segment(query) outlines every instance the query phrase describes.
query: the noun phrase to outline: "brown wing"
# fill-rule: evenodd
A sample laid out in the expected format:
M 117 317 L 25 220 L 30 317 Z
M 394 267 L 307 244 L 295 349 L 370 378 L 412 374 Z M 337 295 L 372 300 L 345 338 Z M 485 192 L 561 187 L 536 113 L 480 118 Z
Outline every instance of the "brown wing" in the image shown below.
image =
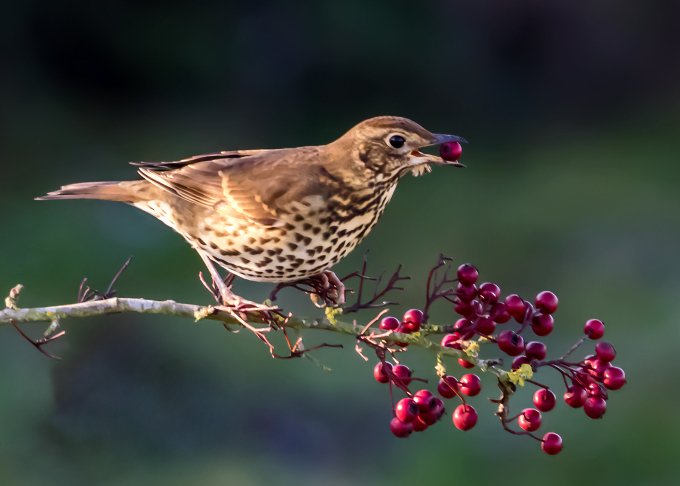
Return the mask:
M 263 149 L 265 150 L 251 150 L 223 151 L 214 153 L 195 156 L 177 161 L 165 162 L 130 162 L 130 164 L 135 166 L 152 169 L 157 171 L 172 170 L 199 162 L 223 159 L 234 159 L 256 155 L 272 150 Z
M 228 215 L 265 226 L 282 226 L 281 217 L 290 212 L 291 205 L 301 204 L 308 207 L 322 206 L 329 196 L 330 188 L 335 180 L 320 163 L 321 151 L 320 147 L 306 147 L 297 149 L 272 150 L 249 156 L 204 159 L 200 156 L 195 158 L 200 161 L 187 163 L 177 169 L 169 170 L 164 167 L 160 171 L 149 167 L 142 167 L 139 171 L 143 177 L 156 185 L 200 206 L 214 209 Z

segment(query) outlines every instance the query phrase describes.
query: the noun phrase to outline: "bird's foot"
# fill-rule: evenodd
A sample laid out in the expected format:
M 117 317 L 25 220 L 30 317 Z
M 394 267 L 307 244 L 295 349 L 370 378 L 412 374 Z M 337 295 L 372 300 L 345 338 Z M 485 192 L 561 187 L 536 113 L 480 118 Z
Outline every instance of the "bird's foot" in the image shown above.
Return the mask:
M 346 288 L 342 281 L 336 275 L 333 271 L 327 270 L 314 277 L 320 279 L 321 286 L 316 286 L 314 291 L 309 293 L 312 301 L 316 306 L 321 308 L 329 306 L 336 307 L 346 302 L 345 297 Z
M 334 272 L 328 270 L 314 276 L 290 282 L 279 283 L 270 294 L 270 300 L 275 301 L 280 290 L 287 287 L 291 287 L 304 292 L 309 295 L 313 303 L 318 307 L 337 307 L 346 302 L 345 298 L 346 288 L 342 281 L 336 276 Z
M 276 321 L 272 317 L 281 310 L 278 307 L 254 302 L 237 295 L 231 289 L 234 276 L 231 274 L 224 280 L 217 282 L 214 278 L 212 287 L 207 285 L 201 273 L 199 273 L 200 280 L 207 289 L 211 292 L 218 304 L 215 309 L 222 310 L 235 316 L 239 315 L 244 322 L 247 318 L 247 314 L 258 314 L 262 321 L 270 325 Z

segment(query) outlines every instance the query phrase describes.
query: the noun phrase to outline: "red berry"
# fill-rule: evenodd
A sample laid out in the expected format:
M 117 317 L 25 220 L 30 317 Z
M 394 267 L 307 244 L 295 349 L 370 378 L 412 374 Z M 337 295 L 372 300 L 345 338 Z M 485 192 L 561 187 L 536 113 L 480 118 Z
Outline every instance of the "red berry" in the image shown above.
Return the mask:
M 407 311 L 404 315 L 403 320 L 404 326 L 413 332 L 418 332 L 421 326 L 423 317 L 423 312 L 417 309 L 412 309 Z
M 456 321 L 454 325 L 454 329 L 461 334 L 461 340 L 469 340 L 473 338 L 475 334 L 474 330 L 474 326 L 471 321 L 463 318 Z
M 533 306 L 530 302 L 526 301 L 525 302 L 525 308 L 523 316 L 519 318 L 515 318 L 516 321 L 521 324 L 527 321 L 531 322 L 536 312 Z
M 591 339 L 595 340 L 599 339 L 603 336 L 604 332 L 604 325 L 601 320 L 595 319 L 590 319 L 585 323 L 584 330 L 585 334 Z
M 428 425 L 432 425 L 442 418 L 441 417 L 445 414 L 445 409 L 443 401 L 436 397 L 434 397 L 434 407 L 428 412 L 419 412 L 417 419 Z
M 587 387 L 591 383 L 593 383 L 597 381 L 595 377 L 592 374 L 588 373 L 576 372 L 575 370 L 574 374 L 574 378 L 572 379 L 572 383 L 583 387 Z
M 531 360 L 531 359 L 526 356 L 521 355 L 516 357 L 515 357 L 512 362 L 511 368 L 512 370 L 516 370 L 520 368 L 523 364 L 530 364 Z
M 601 384 L 596 383 L 592 383 L 588 385 L 587 393 L 589 397 L 598 397 L 607 400 L 608 398 L 608 394 L 605 388 L 600 385 Z
M 557 433 L 550 432 L 544 435 L 541 447 L 543 451 L 550 455 L 556 455 L 561 451 L 562 447 L 562 441 L 561 437 Z
M 507 330 L 500 333 L 497 338 L 498 345 L 501 350 L 510 356 L 519 356 L 524 350 L 524 341 L 522 337 L 513 331 Z
M 476 301 L 469 302 L 465 302 L 457 298 L 456 297 L 455 301 L 454 311 L 460 315 L 468 318 L 474 315 L 476 309 L 472 306 Z
M 383 368 L 384 366 L 391 370 L 393 369 L 392 364 L 388 362 L 379 362 L 374 368 L 374 376 L 377 381 L 381 383 L 389 383 L 389 377 Z
M 448 399 L 452 398 L 456 396 L 456 391 L 460 389 L 457 381 L 454 377 L 450 376 L 444 376 L 439 382 L 438 387 L 438 391 L 441 396 Z
M 543 291 L 537 295 L 535 300 L 536 308 L 544 314 L 553 314 L 557 310 L 558 304 L 558 299 L 555 294 L 549 291 Z
M 447 161 L 453 162 L 457 161 L 460 157 L 462 153 L 462 148 L 459 142 L 452 141 L 454 142 L 447 142 L 440 145 L 440 157 Z
M 479 297 L 483 302 L 488 303 L 493 303 L 497 302 L 500 296 L 501 290 L 499 286 L 493 283 L 486 282 L 480 285 L 478 293 Z
M 443 401 L 437 397 L 434 398 L 436 405 L 434 411 L 432 413 L 437 421 L 440 420 L 445 413 L 445 406 Z
M 477 295 L 478 291 L 476 285 L 465 285 L 458 283 L 457 290 L 456 294 L 461 301 L 468 302 L 472 301 Z
M 409 436 L 413 431 L 413 426 L 409 423 L 405 423 L 401 421 L 396 417 L 392 419 L 390 424 L 390 428 L 393 434 L 397 437 L 401 438 L 405 438 Z
M 394 332 L 396 333 L 411 334 L 411 330 L 405 327 L 405 325 L 400 323 L 396 330 Z M 404 347 L 408 346 L 409 343 L 403 342 L 395 342 L 396 345 L 400 347 Z
M 507 312 L 506 305 L 501 302 L 494 304 L 491 308 L 490 312 L 490 316 L 495 323 L 502 324 L 508 322 L 511 318 L 510 314 Z
M 418 418 L 411 423 L 413 426 L 413 430 L 416 432 L 420 432 L 426 430 L 429 426 L 418 417 Z
M 584 404 L 584 410 L 587 416 L 591 418 L 596 419 L 602 418 L 606 411 L 606 402 L 603 398 L 599 397 L 589 397 Z
M 477 319 L 476 328 L 475 328 L 477 332 L 483 335 L 489 335 L 495 333 L 496 324 L 490 317 L 486 316 L 482 316 Z
M 522 414 L 519 415 L 518 419 L 518 423 L 519 427 L 526 431 L 532 432 L 537 430 L 540 428 L 542 419 L 541 414 L 538 410 L 528 408 L 523 410 Z
M 516 319 L 523 319 L 525 312 L 525 307 L 524 302 L 517 294 L 512 294 L 507 296 L 505 300 L 505 304 L 506 310 L 508 314 Z
M 596 346 L 596 353 L 600 361 L 605 362 L 609 362 L 613 361 L 616 356 L 616 351 L 614 347 L 610 343 L 604 342 L 599 342 Z
M 480 378 L 476 375 L 472 374 L 467 374 L 462 376 L 459 382 L 460 390 L 464 394 L 468 396 L 475 396 L 480 393 L 481 389 L 481 382 Z
M 618 367 L 611 366 L 611 367 L 604 371 L 604 380 L 603 382 L 605 387 L 610 390 L 617 390 L 621 388 L 626 383 L 625 374 L 624 370 Z
M 460 334 L 456 332 L 446 335 L 442 338 L 441 345 L 443 347 L 447 347 L 457 349 L 461 349 L 461 345 L 458 342 L 460 338 Z
M 400 379 L 405 386 L 409 385 L 411 381 L 411 376 L 412 372 L 407 366 L 400 364 L 393 367 L 392 371 L 395 376 Z
M 478 279 L 479 273 L 477 269 L 471 264 L 464 264 L 459 267 L 457 271 L 457 275 L 459 282 L 463 285 L 472 285 L 476 283 Z
M 584 364 L 590 365 L 590 369 L 587 369 L 590 375 L 599 379 L 602 380 L 604 375 L 605 371 L 612 366 L 609 362 L 604 362 L 597 358 L 595 359 L 587 360 Z
M 418 420 L 423 422 L 424 423 L 429 426 L 432 425 L 437 422 L 437 418 L 434 413 L 434 409 L 432 412 L 424 413 L 419 413 L 418 418 Z
M 416 403 L 410 398 L 402 398 L 397 404 L 395 408 L 395 413 L 397 418 L 404 423 L 408 423 L 413 421 L 417 418 L 419 409 Z
M 474 408 L 470 405 L 459 405 L 455 410 L 453 416 L 453 422 L 456 427 L 461 430 L 465 431 L 469 430 L 475 426 L 477 422 L 477 414 Z
M 576 385 L 569 386 L 564 394 L 564 399 L 567 404 L 568 405 L 573 408 L 579 408 L 583 406 L 587 398 L 587 393 L 581 386 Z
M 396 330 L 400 324 L 400 322 L 397 318 L 393 317 L 386 317 L 381 320 L 379 327 L 382 330 Z
M 554 321 L 553 317 L 549 314 L 543 314 L 534 317 L 531 325 L 534 333 L 539 336 L 545 336 L 549 334 L 553 331 Z
M 475 367 L 475 364 L 460 358 L 458 360 L 459 365 L 467 369 L 470 369 Z
M 556 398 L 555 394 L 551 391 L 546 389 L 541 389 L 536 391 L 533 397 L 534 404 L 538 410 L 545 412 L 551 411 L 555 406 L 556 402 Z
M 525 347 L 525 353 L 528 358 L 536 359 L 541 360 L 545 359 L 547 350 L 546 346 L 544 343 L 536 341 L 532 341 L 527 343 Z
M 430 413 L 435 408 L 436 404 L 434 400 L 435 398 L 433 394 L 429 390 L 423 389 L 416 392 L 413 396 L 413 400 L 417 405 L 419 410 L 419 414 L 423 414 Z

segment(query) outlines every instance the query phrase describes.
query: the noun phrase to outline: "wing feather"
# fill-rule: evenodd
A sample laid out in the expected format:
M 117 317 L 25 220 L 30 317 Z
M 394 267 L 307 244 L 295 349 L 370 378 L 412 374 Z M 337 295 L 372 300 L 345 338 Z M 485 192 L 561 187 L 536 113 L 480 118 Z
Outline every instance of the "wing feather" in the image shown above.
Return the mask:
M 336 181 L 321 164 L 322 147 L 306 147 L 299 149 L 288 149 L 265 151 L 256 151 L 251 155 L 217 157 L 212 154 L 190 158 L 183 161 L 165 163 L 161 166 L 149 164 L 142 165 L 139 172 L 143 177 L 157 186 L 197 205 L 215 210 L 243 220 L 265 226 L 279 226 L 283 224 L 282 217 L 289 214 L 293 205 L 300 203 L 309 208 L 322 206 L 329 196 L 331 185 Z

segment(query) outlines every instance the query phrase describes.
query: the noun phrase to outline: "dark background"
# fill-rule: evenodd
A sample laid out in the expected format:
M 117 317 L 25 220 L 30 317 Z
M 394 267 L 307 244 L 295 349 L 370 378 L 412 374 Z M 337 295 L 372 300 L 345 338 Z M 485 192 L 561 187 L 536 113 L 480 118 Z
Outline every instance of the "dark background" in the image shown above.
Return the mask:
M 101 290 L 131 253 L 136 257 L 118 284 L 119 295 L 208 304 L 211 299 L 196 279 L 202 262 L 182 239 L 153 218 L 125 205 L 95 201 L 36 202 L 32 199 L 65 183 L 136 178 L 127 161 L 172 160 L 219 150 L 299 146 L 329 142 L 366 117 L 388 114 L 410 117 L 433 131 L 467 137 L 463 158 L 469 169 L 436 168 L 427 178 L 405 178 L 380 224 L 336 270 L 343 276 L 357 268 L 366 249 L 371 249 L 370 270 L 393 269 L 400 261 L 413 278 L 394 313 L 423 304 L 425 274 L 441 252 L 479 267 L 483 278 L 528 298 L 547 287 L 561 298 L 554 334 L 545 339 L 553 356 L 559 356 L 579 337 L 586 318 L 601 317 L 627 371 L 628 385 L 612 395 L 604 421 L 594 421 L 561 403 L 544 417 L 543 431 L 558 431 L 565 441 L 561 455 L 547 457 L 533 440 L 504 433 L 485 397 L 497 395 L 492 378 L 485 376 L 483 393 L 471 401 L 481 414 L 477 428 L 464 433 L 454 428 L 449 415 L 438 426 L 403 441 L 390 435 L 388 390 L 372 379 L 372 366 L 353 352 L 352 340 L 331 333 L 307 332 L 306 343 L 342 342 L 345 350 L 323 349 L 315 356 L 334 371 L 327 373 L 307 360 L 278 361 L 251 335 L 226 333 L 220 324 L 151 316 L 122 315 L 63 322 L 67 336 L 49 349 L 64 358 L 54 363 L 36 352 L 8 325 L 0 329 L 0 483 L 9 485 L 362 484 L 676 484 L 680 468 L 677 371 L 680 216 L 679 205 L 680 6 L 678 2 L 401 1 L 283 2 L 52 2 L 29 0 L 0 5 L 0 164 L 0 291 L 24 283 L 20 306 L 72 303 L 83 276 Z M 433 379 L 434 356 L 413 349 L 404 360 L 421 375 Z M 283 293 L 286 306 L 302 315 L 321 315 L 302 295 Z M 253 299 L 263 300 L 272 287 L 239 281 L 236 290 Z M 452 309 L 442 303 L 433 314 L 437 323 L 453 323 Z M 531 385 L 512 401 L 515 410 L 529 405 Z M 40 336 L 43 325 L 24 325 L 29 335 Z M 557 378 L 544 371 L 536 377 L 557 385 Z

